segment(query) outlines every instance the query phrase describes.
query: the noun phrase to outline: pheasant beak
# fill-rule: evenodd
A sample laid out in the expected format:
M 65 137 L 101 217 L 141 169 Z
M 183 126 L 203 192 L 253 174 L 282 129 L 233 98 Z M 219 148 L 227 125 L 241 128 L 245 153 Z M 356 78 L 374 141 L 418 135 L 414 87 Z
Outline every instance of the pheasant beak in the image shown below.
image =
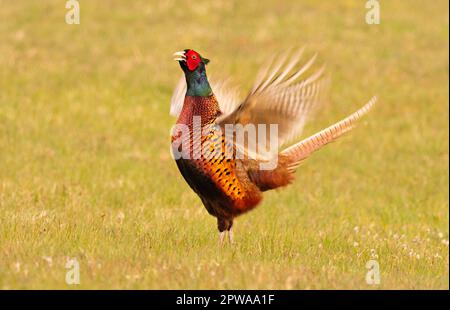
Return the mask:
M 186 61 L 186 59 L 185 52 L 183 51 L 178 51 L 173 54 L 175 62 L 176 61 Z

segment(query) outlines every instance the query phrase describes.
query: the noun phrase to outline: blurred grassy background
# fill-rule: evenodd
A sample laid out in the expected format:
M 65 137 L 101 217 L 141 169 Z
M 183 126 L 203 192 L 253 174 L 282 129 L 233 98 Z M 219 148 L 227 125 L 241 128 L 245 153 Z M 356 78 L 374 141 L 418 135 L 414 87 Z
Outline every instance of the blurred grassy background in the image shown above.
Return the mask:
M 366 262 L 372 257 L 380 262 L 381 285 L 376 288 L 448 289 L 449 185 L 448 1 L 381 1 L 381 25 L 366 25 L 364 1 L 207 1 L 81 1 L 81 25 L 65 24 L 65 1 L 0 1 L 0 288 L 184 288 L 371 289 L 365 282 Z M 308 52 L 318 52 L 332 78 L 330 102 L 307 128 L 308 134 L 356 110 L 374 94 L 380 98 L 377 107 L 353 133 L 316 154 L 297 172 L 297 182 L 287 189 L 268 193 L 260 207 L 235 221 L 236 246 L 220 249 L 217 245 L 216 224 L 183 180 L 169 154 L 169 130 L 174 120 L 168 115 L 171 92 L 181 73 L 171 56 L 174 51 L 192 47 L 211 59 L 208 73 L 233 76 L 244 92 L 251 84 L 259 65 L 276 52 L 306 44 Z M 81 264 L 81 286 L 69 286 L 64 282 L 66 258 L 75 256 Z

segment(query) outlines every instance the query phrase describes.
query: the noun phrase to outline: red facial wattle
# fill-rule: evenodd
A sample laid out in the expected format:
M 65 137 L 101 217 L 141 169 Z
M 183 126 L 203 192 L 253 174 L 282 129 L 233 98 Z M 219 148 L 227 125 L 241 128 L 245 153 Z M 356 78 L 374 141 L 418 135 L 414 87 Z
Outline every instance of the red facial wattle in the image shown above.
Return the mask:
M 194 71 L 202 61 L 200 55 L 196 52 L 192 50 L 188 50 L 185 54 L 187 67 L 190 71 Z

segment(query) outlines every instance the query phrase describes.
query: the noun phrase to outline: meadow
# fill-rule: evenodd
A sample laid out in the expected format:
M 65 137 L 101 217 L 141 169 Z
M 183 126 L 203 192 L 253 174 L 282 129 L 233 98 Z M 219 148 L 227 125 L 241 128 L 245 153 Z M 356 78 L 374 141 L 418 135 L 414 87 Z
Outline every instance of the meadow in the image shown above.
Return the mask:
M 448 1 L 381 1 L 381 24 L 367 25 L 365 1 L 277 1 L 273 0 L 243 1 L 118 1 L 80 0 L 80 25 L 65 24 L 65 1 L 0 1 L 0 289 L 424 289 L 449 289 L 449 42 Z M 318 63 L 326 63 L 331 84 L 326 103 L 307 126 L 304 136 L 347 116 L 376 94 L 380 101 L 352 133 L 314 154 L 296 173 L 296 182 L 286 189 L 267 192 L 261 206 L 234 221 L 235 245 L 219 247 L 215 219 L 208 215 L 200 201 L 183 180 L 169 152 L 170 129 L 175 120 L 169 114 L 171 92 L 182 72 L 172 58 L 172 52 L 192 47 L 211 60 L 207 72 L 216 76 L 231 76 L 245 95 L 261 64 L 278 52 L 304 45 L 308 53 L 318 52 Z M 80 264 L 80 285 L 67 285 L 65 262 L 74 257 Z M 380 266 L 381 284 L 366 284 L 366 263 L 373 258 Z

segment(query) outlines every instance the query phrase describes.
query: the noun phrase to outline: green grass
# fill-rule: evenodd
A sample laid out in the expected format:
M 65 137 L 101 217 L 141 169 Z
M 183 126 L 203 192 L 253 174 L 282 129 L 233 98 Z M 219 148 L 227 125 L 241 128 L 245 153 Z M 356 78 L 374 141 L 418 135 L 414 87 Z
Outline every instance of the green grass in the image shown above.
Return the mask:
M 381 25 L 366 25 L 364 1 L 215 1 L 200 5 L 195 1 L 182 2 L 81 0 L 81 25 L 65 25 L 64 1 L 2 1 L 0 5 L 0 234 L 0 288 L 49 288 L 250 289 L 373 289 L 365 283 L 366 263 L 374 254 L 380 265 L 381 283 L 376 289 L 449 289 L 449 152 L 448 137 L 449 116 L 448 1 L 381 1 Z M 169 130 L 174 121 L 168 114 L 171 92 L 181 73 L 171 56 L 174 51 L 193 47 L 211 60 L 208 73 L 233 76 L 244 92 L 251 84 L 259 65 L 277 51 L 306 44 L 308 52 L 319 52 L 320 62 L 326 62 L 331 78 L 330 100 L 306 129 L 309 134 L 356 110 L 373 95 L 380 97 L 377 106 L 351 134 L 315 154 L 298 170 L 296 183 L 284 190 L 268 192 L 259 208 L 235 220 L 235 246 L 218 248 L 216 223 L 181 177 L 169 153 Z M 65 282 L 67 257 L 75 257 L 80 261 L 81 285 L 69 287 Z

